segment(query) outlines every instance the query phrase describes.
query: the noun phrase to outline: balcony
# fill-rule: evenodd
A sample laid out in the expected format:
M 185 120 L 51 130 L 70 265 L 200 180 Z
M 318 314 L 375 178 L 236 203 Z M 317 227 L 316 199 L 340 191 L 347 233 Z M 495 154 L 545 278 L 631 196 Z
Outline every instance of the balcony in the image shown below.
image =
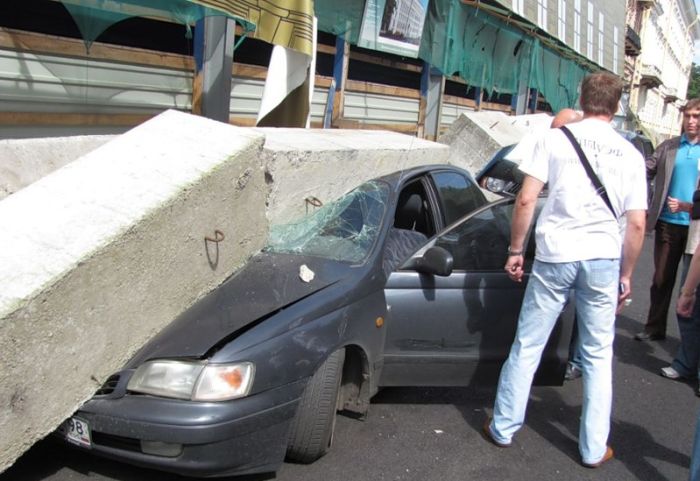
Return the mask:
M 662 92 L 664 96 L 664 103 L 672 103 L 678 100 L 679 98 L 677 94 L 677 89 L 668 87 Z
M 643 64 L 641 68 L 641 72 L 640 85 L 645 86 L 649 89 L 659 87 L 663 83 L 661 79 L 661 71 L 659 67 L 655 65 L 649 64 Z
M 625 44 L 625 55 L 631 56 L 635 57 L 639 55 L 641 51 L 641 42 L 640 38 L 638 34 L 634 29 L 627 25 L 626 29 Z

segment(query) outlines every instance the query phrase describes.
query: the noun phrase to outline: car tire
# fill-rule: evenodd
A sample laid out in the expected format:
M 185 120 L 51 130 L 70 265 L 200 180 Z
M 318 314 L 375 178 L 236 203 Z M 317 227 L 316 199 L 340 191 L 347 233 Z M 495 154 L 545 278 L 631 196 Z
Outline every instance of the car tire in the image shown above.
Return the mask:
M 309 381 L 300 400 L 296 415 L 292 423 L 288 440 L 287 456 L 289 460 L 301 463 L 311 463 L 327 453 L 332 442 L 340 389 L 340 384 L 345 355 L 345 350 L 341 349 L 331 354 L 318 369 Z

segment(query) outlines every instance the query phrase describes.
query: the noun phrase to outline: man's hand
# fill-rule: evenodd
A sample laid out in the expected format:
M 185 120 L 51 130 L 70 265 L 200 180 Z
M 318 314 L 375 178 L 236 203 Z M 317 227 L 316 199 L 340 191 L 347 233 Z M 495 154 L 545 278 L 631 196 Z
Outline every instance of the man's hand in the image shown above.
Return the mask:
M 524 272 L 523 267 L 523 261 L 524 259 L 522 255 L 510 255 L 507 260 L 505 267 L 508 277 L 517 282 L 522 282 Z
M 618 295 L 618 302 L 616 310 L 616 314 L 620 313 L 624 307 L 626 307 L 631 299 L 631 286 L 629 278 L 620 278 L 619 284 L 620 288 Z
M 677 314 L 683 317 L 691 317 L 695 301 L 695 290 L 689 295 L 683 290 L 681 290 L 681 294 L 678 300 L 677 305 Z
M 689 212 L 692 208 L 692 203 L 684 202 L 680 201 L 679 199 L 668 196 L 667 199 L 667 205 L 671 213 L 684 212 Z

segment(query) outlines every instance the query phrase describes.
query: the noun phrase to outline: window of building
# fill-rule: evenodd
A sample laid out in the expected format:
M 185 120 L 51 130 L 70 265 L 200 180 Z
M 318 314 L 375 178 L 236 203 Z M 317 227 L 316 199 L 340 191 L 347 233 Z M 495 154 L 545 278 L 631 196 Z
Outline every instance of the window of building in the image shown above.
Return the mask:
M 537 0 L 537 10 L 538 26 L 543 29 L 547 31 L 547 0 Z
M 589 59 L 593 59 L 594 50 L 593 49 L 594 23 L 594 7 L 592 3 L 588 2 L 587 28 L 586 43 L 586 55 Z
M 558 5 L 558 37 L 564 42 L 566 42 L 566 0 L 559 0 Z
M 577 52 L 581 53 L 581 0 L 575 0 L 574 7 L 574 48 Z
M 513 0 L 512 3 L 512 8 L 514 12 L 520 15 L 524 15 L 524 0 Z
M 613 28 L 613 73 L 618 74 L 619 66 L 618 68 L 619 58 L 619 28 L 615 25 Z
M 604 66 L 604 46 L 605 45 L 604 38 L 604 16 L 602 12 L 599 12 L 598 33 L 598 61 L 599 65 Z

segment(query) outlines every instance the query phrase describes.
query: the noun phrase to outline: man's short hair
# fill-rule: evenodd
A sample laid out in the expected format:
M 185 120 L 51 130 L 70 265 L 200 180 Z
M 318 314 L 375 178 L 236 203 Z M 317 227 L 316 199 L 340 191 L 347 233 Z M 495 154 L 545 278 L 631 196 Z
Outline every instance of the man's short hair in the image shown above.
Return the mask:
M 687 110 L 700 110 L 700 98 L 691 98 L 693 99 L 688 99 L 685 105 L 681 108 L 681 112 L 685 112 Z
M 623 85 L 622 81 L 618 76 L 605 72 L 597 72 L 586 75 L 582 82 L 581 87 L 580 105 L 585 114 L 613 116 L 618 111 L 618 104 L 622 93 Z

